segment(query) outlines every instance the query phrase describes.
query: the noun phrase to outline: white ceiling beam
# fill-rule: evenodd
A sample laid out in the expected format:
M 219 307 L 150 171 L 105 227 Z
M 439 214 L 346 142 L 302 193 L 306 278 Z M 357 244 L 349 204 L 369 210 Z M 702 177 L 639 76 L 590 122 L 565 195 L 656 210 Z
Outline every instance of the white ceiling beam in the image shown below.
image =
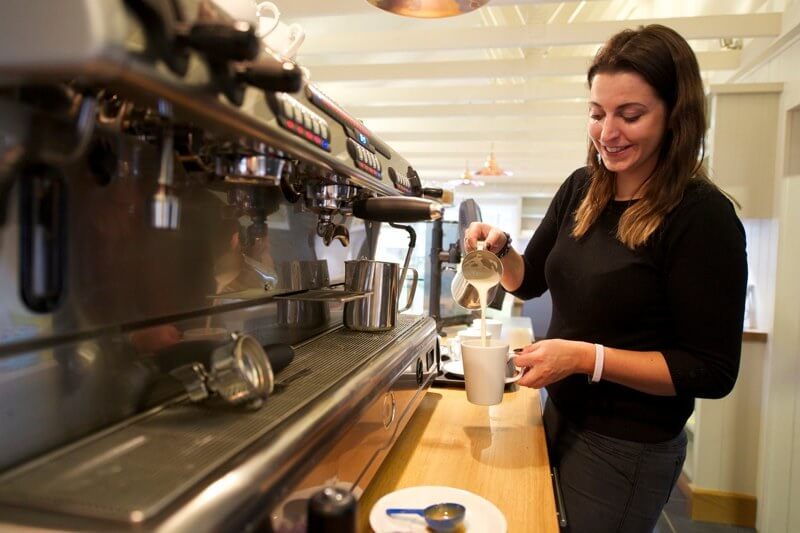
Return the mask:
M 424 118 L 441 117 L 474 116 L 520 116 L 529 115 L 555 117 L 583 115 L 587 115 L 587 106 L 586 102 L 558 101 L 550 102 L 531 102 L 519 104 L 471 104 L 437 105 L 374 106 L 348 106 L 348 112 L 359 119 L 393 117 L 420 117 Z
M 486 149 L 481 150 L 458 152 L 443 152 L 439 154 L 408 152 L 399 151 L 414 167 L 453 168 L 460 166 L 462 173 L 466 165 L 473 172 L 484 166 Z M 581 154 L 586 153 L 586 146 L 581 146 L 556 150 L 534 146 L 524 152 L 505 154 L 496 154 L 498 165 L 505 170 L 513 172 L 520 168 L 527 168 L 538 163 L 542 158 L 551 158 L 570 161 L 581 160 Z
M 539 24 L 519 26 L 504 26 L 469 28 L 436 28 L 436 32 L 428 29 L 349 33 L 334 31 L 323 34 L 318 33 L 307 36 L 302 49 L 302 58 L 317 55 L 376 53 L 393 52 L 503 48 L 530 48 L 572 45 L 601 44 L 612 35 L 624 29 L 657 23 L 671 27 L 687 39 L 751 38 L 760 37 L 775 37 L 781 34 L 781 13 L 761 13 L 741 15 L 715 15 L 688 17 L 633 20 L 619 20 L 564 24 Z
M 515 77 L 532 78 L 536 77 L 584 75 L 592 61 L 592 56 L 551 57 L 530 57 L 522 59 L 433 62 L 401 63 L 380 64 L 320 65 L 310 67 L 312 80 L 316 82 L 374 81 L 378 80 L 389 81 L 439 79 L 509 78 Z M 701 69 L 706 71 L 719 70 L 733 70 L 738 69 L 741 51 L 729 51 L 698 52 L 697 56 Z M 325 92 L 330 92 L 330 88 L 322 87 Z
M 451 103 L 490 102 L 516 100 L 537 100 L 583 98 L 588 98 L 588 89 L 585 83 L 574 83 L 534 81 L 517 84 L 491 85 L 459 85 L 443 87 L 391 87 L 379 88 L 345 87 L 341 85 L 331 85 L 326 88 L 326 94 L 339 103 L 344 105 L 359 104 L 380 105 L 390 103 Z
M 385 16 L 395 16 L 384 12 L 371 5 L 365 0 L 292 0 L 280 3 L 282 12 L 289 17 L 293 18 L 300 17 L 306 18 L 315 17 L 381 13 Z M 489 7 L 516 5 L 537 5 L 562 1 L 568 3 L 576 3 L 582 0 L 491 0 Z
M 513 166 L 503 166 L 507 170 L 513 172 L 512 176 L 485 178 L 486 181 L 501 182 L 517 182 L 527 179 L 541 179 L 552 180 L 553 176 L 563 176 L 562 181 L 573 171 L 585 164 L 585 155 L 575 154 L 572 158 L 559 160 L 543 159 L 525 164 L 520 164 Z M 463 159 L 460 164 L 434 163 L 417 164 L 412 159 L 410 162 L 419 173 L 422 179 L 432 179 L 445 180 L 458 178 L 464 171 L 464 164 Z M 503 161 L 499 162 L 504 165 Z
M 444 141 L 479 142 L 488 147 L 490 142 L 514 142 L 530 144 L 530 143 L 543 142 L 564 143 L 582 143 L 586 141 L 587 135 L 585 127 L 568 131 L 552 131 L 548 132 L 540 131 L 503 131 L 478 129 L 469 131 L 451 132 L 380 132 L 379 137 L 384 141 L 394 147 L 400 143 L 408 141 L 417 141 L 432 144 Z
M 488 134 L 501 133 L 523 133 L 527 132 L 532 135 L 547 135 L 578 132 L 586 132 L 588 111 L 583 115 L 579 116 L 559 117 L 556 121 L 551 117 L 526 116 L 524 120 L 514 117 L 498 116 L 489 121 L 482 117 L 450 117 L 446 120 L 421 120 L 411 117 L 385 118 L 368 118 L 364 120 L 365 125 L 373 132 L 382 137 L 387 137 L 394 133 L 408 134 L 406 133 L 424 134 L 429 132 L 451 134 L 462 134 L 484 132 Z
M 390 145 L 401 154 L 413 153 L 429 157 L 443 155 L 447 153 L 457 154 L 466 153 L 481 154 L 485 157 L 492 148 L 498 159 L 507 155 L 527 155 L 533 150 L 545 151 L 550 150 L 556 152 L 560 150 L 568 151 L 574 149 L 576 145 L 580 147 L 585 147 L 585 139 L 577 142 L 564 142 L 550 139 L 545 137 L 531 142 L 522 140 L 502 141 L 456 141 L 448 140 L 435 142 L 426 140 L 421 140 L 394 142 Z

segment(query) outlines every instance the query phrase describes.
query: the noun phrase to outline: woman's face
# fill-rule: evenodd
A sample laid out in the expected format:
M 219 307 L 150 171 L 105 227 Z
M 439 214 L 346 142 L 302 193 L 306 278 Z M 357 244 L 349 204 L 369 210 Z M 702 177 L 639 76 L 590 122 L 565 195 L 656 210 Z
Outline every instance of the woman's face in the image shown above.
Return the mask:
M 600 153 L 604 166 L 619 177 L 628 177 L 642 180 L 649 176 L 655 167 L 666 126 L 666 107 L 655 91 L 642 77 L 634 73 L 597 73 L 592 81 L 590 96 L 588 132 L 596 149 Z

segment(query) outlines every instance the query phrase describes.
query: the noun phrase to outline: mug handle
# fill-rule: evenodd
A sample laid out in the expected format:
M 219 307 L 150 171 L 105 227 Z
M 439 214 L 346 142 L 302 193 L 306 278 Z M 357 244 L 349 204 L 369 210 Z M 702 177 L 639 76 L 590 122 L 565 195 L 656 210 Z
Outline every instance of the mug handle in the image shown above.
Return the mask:
M 517 383 L 516 382 L 523 376 L 525 372 L 521 369 L 517 369 L 517 373 L 514 376 L 505 378 L 505 384 Z
M 406 306 L 398 311 L 401 312 L 408 310 L 412 305 L 418 281 L 418 271 L 412 267 L 408 267 L 408 271 L 412 271 L 413 275 L 412 281 L 412 285 L 408 292 Z
M 521 368 L 514 366 L 515 370 L 517 371 L 514 376 L 505 378 L 505 384 L 516 383 L 524 375 L 525 371 Z M 514 356 L 508 357 L 508 362 L 513 362 Z
M 305 31 L 299 24 L 294 23 L 289 26 L 289 35 L 291 36 L 292 40 L 291 44 L 287 45 L 281 53 L 281 56 L 285 59 L 292 59 L 297 53 L 305 38 Z
M 265 1 L 258 4 L 256 8 L 256 13 L 258 20 L 258 28 L 257 35 L 259 38 L 263 38 L 274 30 L 278 24 L 280 16 L 280 12 L 277 6 L 273 2 Z M 268 29 L 262 29 L 264 19 L 269 18 L 262 13 L 266 10 L 271 12 L 271 22 Z

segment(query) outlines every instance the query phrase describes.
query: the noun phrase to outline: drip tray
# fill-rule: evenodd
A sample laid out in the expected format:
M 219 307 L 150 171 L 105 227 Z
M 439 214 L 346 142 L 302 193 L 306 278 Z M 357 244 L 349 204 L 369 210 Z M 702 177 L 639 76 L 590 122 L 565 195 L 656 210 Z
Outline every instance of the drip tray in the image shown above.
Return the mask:
M 140 522 L 154 516 L 255 441 L 261 438 L 381 352 L 383 348 L 412 328 L 421 318 L 401 315 L 395 330 L 379 333 L 358 332 L 340 328 L 298 346 L 293 362 L 277 376 L 278 386 L 263 408 L 254 412 L 206 407 L 185 403 L 166 408 L 131 424 L 75 444 L 25 465 L 0 477 L 0 502 L 47 510 L 127 522 Z

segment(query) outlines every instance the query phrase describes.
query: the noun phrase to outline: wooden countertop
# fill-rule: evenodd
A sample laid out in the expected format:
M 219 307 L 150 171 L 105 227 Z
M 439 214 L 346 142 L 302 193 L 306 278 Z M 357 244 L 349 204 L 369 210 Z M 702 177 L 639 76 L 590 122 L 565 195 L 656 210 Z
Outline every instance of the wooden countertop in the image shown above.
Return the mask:
M 556 511 L 542 423 L 538 391 L 522 387 L 514 391 L 507 391 L 501 404 L 489 407 L 478 406 L 468 403 L 463 389 L 436 388 L 429 390 L 401 435 L 359 500 L 359 531 L 373 531 L 369 526 L 369 511 L 381 496 L 401 488 L 423 485 L 445 485 L 468 490 L 491 501 L 503 512 L 508 523 L 508 532 L 558 532 Z

